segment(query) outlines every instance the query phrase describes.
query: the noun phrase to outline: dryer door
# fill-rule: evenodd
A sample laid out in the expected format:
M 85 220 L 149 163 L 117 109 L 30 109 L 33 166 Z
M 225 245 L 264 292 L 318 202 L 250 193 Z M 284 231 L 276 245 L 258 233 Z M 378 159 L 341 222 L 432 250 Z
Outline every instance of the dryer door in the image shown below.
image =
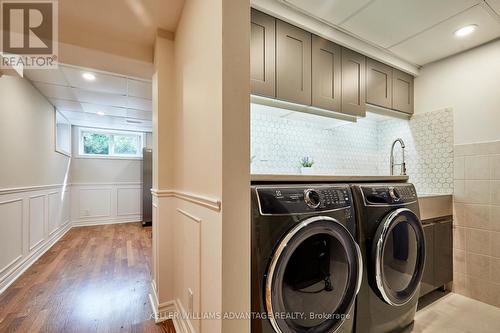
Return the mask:
M 374 239 L 372 253 L 372 262 L 375 266 L 374 269 L 376 286 L 382 299 L 389 304 L 395 306 L 400 306 L 405 304 L 411 300 L 418 290 L 424 269 L 425 259 L 425 240 L 423 228 L 420 220 L 411 210 L 404 208 L 394 210 L 383 219 L 378 228 Z
M 312 217 L 298 224 L 283 238 L 275 250 L 267 272 L 265 291 L 266 308 L 273 328 L 279 333 L 307 332 L 312 333 L 334 332 L 342 325 L 353 304 L 361 283 L 362 273 L 362 260 L 360 251 L 350 232 L 340 223 L 331 217 Z

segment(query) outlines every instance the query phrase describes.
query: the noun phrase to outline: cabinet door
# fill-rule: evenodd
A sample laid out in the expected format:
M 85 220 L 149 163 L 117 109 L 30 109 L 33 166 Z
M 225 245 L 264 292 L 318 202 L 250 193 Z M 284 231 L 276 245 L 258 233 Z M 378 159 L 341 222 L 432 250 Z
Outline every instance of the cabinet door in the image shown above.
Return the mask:
M 436 288 L 445 285 L 453 280 L 453 230 L 452 221 L 446 221 L 448 222 L 436 223 L 435 226 L 435 242 L 434 246 L 435 256 L 434 260 L 435 274 L 435 282 Z
M 341 47 L 334 43 L 314 35 L 312 37 L 312 105 L 321 108 L 341 112 Z
M 414 78 L 410 75 L 398 70 L 393 69 L 393 102 L 392 108 L 396 110 L 404 112 L 409 114 L 413 114 L 414 106 Z
M 393 71 L 392 67 L 386 65 L 372 59 L 367 58 L 366 65 L 366 102 L 375 105 L 388 108 L 392 108 Z
M 365 116 L 366 112 L 365 95 L 365 88 L 366 84 L 365 79 L 365 56 L 345 48 L 342 48 L 342 112 L 345 113 L 358 116 Z
M 277 40 L 277 57 L 276 61 L 277 71 L 277 98 L 283 100 L 306 105 L 311 105 L 311 34 L 301 29 L 284 22 L 277 20 L 276 36 Z
M 258 11 L 252 9 L 251 18 L 251 44 L 250 48 L 251 52 L 251 90 L 253 94 L 271 97 L 276 97 L 275 67 L 275 43 L 276 39 L 275 30 L 276 19 Z
M 434 224 L 424 224 L 423 226 L 425 238 L 426 245 L 425 246 L 426 251 L 425 266 L 421 282 L 420 293 L 419 295 L 422 296 L 426 294 L 435 289 L 434 266 Z

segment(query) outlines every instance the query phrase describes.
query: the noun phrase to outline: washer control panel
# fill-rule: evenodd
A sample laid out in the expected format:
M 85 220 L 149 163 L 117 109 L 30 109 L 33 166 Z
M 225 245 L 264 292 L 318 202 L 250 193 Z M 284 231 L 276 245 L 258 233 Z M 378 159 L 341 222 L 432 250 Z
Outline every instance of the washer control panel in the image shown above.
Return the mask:
M 256 187 L 256 192 L 259 202 L 261 214 L 265 215 L 286 214 L 296 214 L 329 211 L 352 206 L 352 198 L 350 189 L 347 185 L 327 186 L 304 185 L 303 187 Z
M 416 201 L 417 197 L 416 190 L 412 184 L 396 184 L 388 186 L 386 185 L 382 186 L 378 185 L 363 186 L 362 189 L 366 204 L 371 204 L 378 205 L 376 204 L 394 205 L 403 204 Z

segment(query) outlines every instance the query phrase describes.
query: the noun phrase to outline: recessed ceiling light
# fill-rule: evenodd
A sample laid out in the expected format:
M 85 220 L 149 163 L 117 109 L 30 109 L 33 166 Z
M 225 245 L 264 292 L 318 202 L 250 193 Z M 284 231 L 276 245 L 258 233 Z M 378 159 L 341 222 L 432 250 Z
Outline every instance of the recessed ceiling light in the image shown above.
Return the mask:
M 82 76 L 85 80 L 90 81 L 95 81 L 96 79 L 96 78 L 95 74 L 89 72 L 86 72 L 82 73 Z
M 103 116 L 106 114 L 104 112 L 100 111 L 96 113 L 98 114 L 96 115 Z
M 457 37 L 464 37 L 471 34 L 472 33 L 477 29 L 478 25 L 474 24 L 470 25 L 468 25 L 461 28 L 455 31 L 454 34 Z

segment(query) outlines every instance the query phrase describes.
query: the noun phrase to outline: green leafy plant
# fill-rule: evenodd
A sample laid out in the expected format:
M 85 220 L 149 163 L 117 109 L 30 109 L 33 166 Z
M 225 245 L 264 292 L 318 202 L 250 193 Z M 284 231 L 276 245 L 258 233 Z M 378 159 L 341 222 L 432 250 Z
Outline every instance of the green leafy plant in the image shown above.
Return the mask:
M 302 159 L 301 157 L 300 163 L 302 167 L 309 168 L 313 166 L 314 162 L 313 158 L 309 157 L 303 157 Z

